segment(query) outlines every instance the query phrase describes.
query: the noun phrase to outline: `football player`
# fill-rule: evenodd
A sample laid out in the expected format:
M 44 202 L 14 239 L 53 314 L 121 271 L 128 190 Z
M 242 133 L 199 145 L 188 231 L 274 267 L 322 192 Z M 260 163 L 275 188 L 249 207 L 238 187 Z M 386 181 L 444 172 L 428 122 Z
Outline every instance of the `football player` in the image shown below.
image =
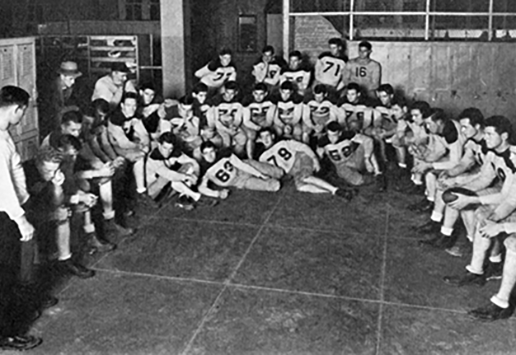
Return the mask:
M 282 169 L 284 173 L 293 177 L 298 191 L 314 193 L 329 193 L 350 200 L 352 197 L 352 193 L 346 190 L 340 189 L 313 175 L 316 172 L 320 170 L 320 166 L 319 161 L 316 155 L 308 145 L 294 140 L 282 140 L 276 143 L 275 140 L 275 133 L 270 129 L 263 129 L 259 134 L 257 142 L 263 145 L 264 150 L 259 157 L 259 161 L 273 165 Z
M 209 89 L 209 96 L 210 96 L 218 92 L 227 81 L 235 81 L 237 77 L 237 73 L 236 68 L 232 62 L 232 51 L 227 48 L 223 48 L 219 53 L 218 58 L 210 62 L 200 69 L 195 72 L 195 76 L 200 79 L 200 82 L 204 83 Z
M 381 72 L 382 68 L 380 63 L 370 58 L 372 51 L 372 46 L 368 41 L 363 41 L 358 44 L 359 53 L 358 57 L 350 60 L 347 64 L 347 78 L 346 82 L 357 82 L 371 98 L 375 97 L 375 91 L 379 88 L 381 81 Z
M 340 109 L 337 111 L 339 124 L 346 130 L 358 132 L 364 132 L 372 128 L 373 120 L 373 109 L 367 106 L 366 105 L 361 93 L 359 85 L 355 83 L 349 83 L 346 88 L 346 94 L 343 100 L 338 105 Z
M 303 64 L 301 52 L 297 51 L 292 51 L 289 55 L 289 63 L 288 67 L 283 70 L 280 79 L 280 85 L 287 81 L 292 82 L 296 91 L 299 95 L 304 96 L 309 86 L 311 78 L 311 71 Z
M 345 87 L 346 67 L 347 57 L 343 54 L 344 48 L 343 41 L 339 38 L 331 38 L 328 42 L 330 51 L 320 54 L 315 65 L 315 84 L 323 84 L 327 86 L 331 97 L 334 98 L 338 97 L 338 93 Z
M 276 109 L 276 106 L 268 96 L 268 91 L 267 86 L 263 83 L 258 83 L 253 87 L 252 95 L 245 98 L 243 104 L 244 108 L 243 113 L 243 123 L 248 138 L 247 141 L 246 151 L 249 159 L 253 159 L 254 153 L 255 142 L 257 132 L 264 128 L 272 126 Z
M 325 85 L 319 84 L 314 87 L 313 94 L 313 99 L 308 99 L 303 110 L 303 132 L 302 141 L 309 145 L 312 135 L 317 139 L 321 138 L 324 133 L 324 129 L 329 122 L 337 120 L 337 109 L 333 102 L 328 99 L 328 91 Z
M 303 100 L 294 89 L 294 85 L 288 81 L 281 84 L 279 93 L 273 102 L 276 105 L 277 109 L 275 113 L 273 126 L 278 137 L 291 138 L 301 141 L 302 135 L 302 122 L 304 105 Z
M 278 191 L 281 186 L 279 179 L 283 176 L 283 171 L 278 168 L 252 160 L 243 161 L 229 151 L 219 151 L 213 143 L 209 142 L 204 142 L 201 147 L 202 158 L 201 167 L 204 172 L 202 180 L 198 188 L 199 192 L 207 196 L 225 199 L 229 193 L 228 187 L 235 187 L 239 189 L 244 189 L 262 191 Z M 225 189 L 220 190 L 215 190 L 209 187 L 209 181 Z
M 252 74 L 255 80 L 255 84 L 258 83 L 263 83 L 267 85 L 268 89 L 272 91 L 273 89 L 278 87 L 280 79 L 282 69 L 285 67 L 285 63 L 283 59 L 275 56 L 273 46 L 268 45 L 263 48 L 262 53 L 261 60 L 254 64 Z

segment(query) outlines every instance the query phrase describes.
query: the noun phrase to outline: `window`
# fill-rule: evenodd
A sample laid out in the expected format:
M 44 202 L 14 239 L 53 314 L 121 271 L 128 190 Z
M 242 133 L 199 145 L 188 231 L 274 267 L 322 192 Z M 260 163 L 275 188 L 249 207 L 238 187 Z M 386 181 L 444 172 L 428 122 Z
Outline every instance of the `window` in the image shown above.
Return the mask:
M 239 52 L 254 52 L 258 51 L 257 46 L 257 27 L 256 20 L 257 20 L 255 15 L 240 15 L 238 19 L 238 46 Z
M 136 21 L 160 21 L 160 0 L 119 0 L 119 11 L 121 20 Z

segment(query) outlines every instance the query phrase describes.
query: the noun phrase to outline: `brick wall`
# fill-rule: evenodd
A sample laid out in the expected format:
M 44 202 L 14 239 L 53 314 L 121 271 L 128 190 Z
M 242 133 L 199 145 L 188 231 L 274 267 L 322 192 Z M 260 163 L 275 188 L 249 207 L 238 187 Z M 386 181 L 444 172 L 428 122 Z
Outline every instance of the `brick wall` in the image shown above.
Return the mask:
M 294 47 L 289 50 L 298 50 L 310 60 L 310 62 L 314 63 L 320 53 L 328 50 L 327 40 L 333 37 L 342 37 L 341 33 L 325 18 L 321 16 L 307 16 L 305 17 L 296 17 L 293 24 L 292 32 L 294 33 L 293 38 Z

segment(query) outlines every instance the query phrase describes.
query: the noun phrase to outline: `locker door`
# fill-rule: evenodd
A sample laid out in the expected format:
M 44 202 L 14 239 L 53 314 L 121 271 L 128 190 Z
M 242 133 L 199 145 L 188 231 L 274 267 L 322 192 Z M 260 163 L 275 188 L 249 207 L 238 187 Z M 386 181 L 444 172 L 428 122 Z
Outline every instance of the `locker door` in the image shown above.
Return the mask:
M 37 111 L 35 103 L 37 102 L 36 78 L 35 49 L 34 41 L 32 39 L 30 42 L 17 44 L 17 85 L 27 91 L 31 96 L 30 103 L 24 118 L 19 126 L 20 132 L 24 136 L 30 133 L 33 134 L 33 131 L 37 131 L 38 127 Z

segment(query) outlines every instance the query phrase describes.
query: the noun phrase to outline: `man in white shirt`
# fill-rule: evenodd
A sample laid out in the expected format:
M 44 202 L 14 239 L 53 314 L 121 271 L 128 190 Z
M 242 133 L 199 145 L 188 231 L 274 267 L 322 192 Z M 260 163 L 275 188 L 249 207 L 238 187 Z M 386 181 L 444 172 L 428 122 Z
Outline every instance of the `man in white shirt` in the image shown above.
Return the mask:
M 34 252 L 33 241 L 34 228 L 27 218 L 23 206 L 29 199 L 24 172 L 21 164 L 21 160 L 14 143 L 8 131 L 9 127 L 16 125 L 20 122 L 24 115 L 28 105 L 30 96 L 25 90 L 14 86 L 5 86 L 0 91 L 0 180 L 2 184 L 0 191 L 0 224 L 2 228 L 2 244 L 7 242 L 7 238 L 14 235 L 20 238 L 22 244 L 21 251 L 20 282 L 30 282 Z M 41 339 L 32 336 L 17 334 L 12 328 L 13 314 L 12 305 L 3 304 L 0 308 L 0 348 L 5 349 L 26 350 L 36 347 L 41 343 Z M 3 291 L 10 292 L 6 287 L 2 287 Z
M 107 101 L 112 109 L 116 108 L 121 101 L 123 94 L 127 92 L 131 92 L 138 93 L 132 81 L 127 79 L 130 70 L 125 63 L 115 62 L 111 68 L 111 73 L 98 79 L 95 85 L 91 101 L 101 98 Z

